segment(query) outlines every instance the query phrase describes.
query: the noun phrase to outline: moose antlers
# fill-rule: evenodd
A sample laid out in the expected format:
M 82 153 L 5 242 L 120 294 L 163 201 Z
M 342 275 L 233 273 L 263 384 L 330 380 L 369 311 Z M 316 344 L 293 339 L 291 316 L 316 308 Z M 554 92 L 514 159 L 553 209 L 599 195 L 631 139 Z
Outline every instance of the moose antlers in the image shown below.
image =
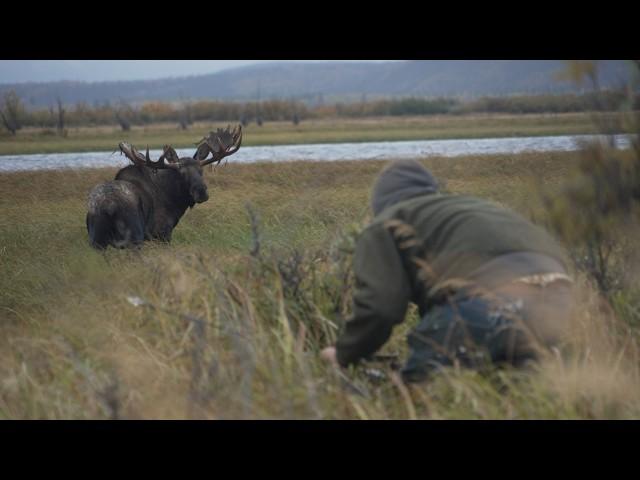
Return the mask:
M 155 169 L 166 169 L 170 168 L 175 169 L 179 169 L 178 156 L 174 149 L 169 146 L 165 146 L 163 155 L 156 161 L 151 161 L 148 148 L 144 156 L 131 145 L 130 145 L 122 141 L 119 145 L 120 151 L 135 164 L 139 166 L 144 166 Z M 168 159 L 170 163 L 165 163 L 164 159 Z
M 242 139 L 242 128 L 239 124 L 232 132 L 229 125 L 225 130 L 218 128 L 216 133 L 212 132 L 206 137 L 196 144 L 197 148 L 193 158 L 199 160 L 201 167 L 215 162 L 219 162 L 224 158 L 237 152 L 241 145 Z M 212 157 L 207 159 L 210 152 Z
M 225 130 L 219 128 L 216 133 L 212 132 L 197 143 L 197 149 L 193 158 L 199 161 L 201 166 L 205 166 L 215 162 L 219 162 L 224 158 L 237 152 L 241 145 L 242 139 L 242 128 L 239 124 L 232 132 L 229 125 Z M 135 164 L 139 166 L 146 166 L 155 170 L 160 169 L 176 169 L 180 168 L 181 164 L 179 156 L 171 146 L 165 145 L 163 148 L 163 153 L 155 163 L 150 159 L 148 146 L 145 156 L 139 152 L 131 145 L 122 141 L 119 145 L 120 151 Z M 211 158 L 207 159 L 210 153 L 212 154 Z M 165 164 L 165 159 L 169 162 Z

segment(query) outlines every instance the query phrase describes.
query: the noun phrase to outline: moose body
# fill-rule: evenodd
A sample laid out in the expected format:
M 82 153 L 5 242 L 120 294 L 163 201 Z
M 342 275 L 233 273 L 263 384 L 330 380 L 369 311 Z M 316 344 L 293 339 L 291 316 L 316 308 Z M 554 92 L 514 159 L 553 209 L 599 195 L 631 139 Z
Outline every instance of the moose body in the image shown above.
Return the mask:
M 104 249 L 111 245 L 117 248 L 125 248 L 142 244 L 146 240 L 160 240 L 170 243 L 172 232 L 188 208 L 208 200 L 209 196 L 203 173 L 203 166 L 223 158 L 239 150 L 241 139 L 241 130 L 231 132 L 219 130 L 214 138 L 213 133 L 202 141 L 193 157 L 180 159 L 171 147 L 166 146 L 162 157 L 156 162 L 150 161 L 148 151 L 146 157 L 127 144 L 121 143 L 120 149 L 134 164 L 121 169 L 113 180 L 96 186 L 89 194 L 86 221 L 90 244 L 96 249 Z M 211 151 L 213 158 L 205 159 Z M 166 158 L 170 163 L 163 163 Z

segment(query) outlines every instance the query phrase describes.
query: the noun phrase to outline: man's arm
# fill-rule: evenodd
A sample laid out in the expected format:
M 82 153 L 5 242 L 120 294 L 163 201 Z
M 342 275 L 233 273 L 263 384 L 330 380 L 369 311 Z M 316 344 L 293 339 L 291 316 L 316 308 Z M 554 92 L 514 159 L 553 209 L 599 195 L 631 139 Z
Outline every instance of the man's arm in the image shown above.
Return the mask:
M 372 354 L 380 348 L 390 337 L 393 327 L 404 320 L 411 293 L 410 282 L 392 235 L 382 224 L 374 224 L 365 230 L 357 241 L 354 262 L 354 271 L 356 279 L 356 288 L 353 300 L 353 315 L 346 323 L 344 331 L 338 340 L 336 346 L 337 361 L 342 366 L 346 366 Z

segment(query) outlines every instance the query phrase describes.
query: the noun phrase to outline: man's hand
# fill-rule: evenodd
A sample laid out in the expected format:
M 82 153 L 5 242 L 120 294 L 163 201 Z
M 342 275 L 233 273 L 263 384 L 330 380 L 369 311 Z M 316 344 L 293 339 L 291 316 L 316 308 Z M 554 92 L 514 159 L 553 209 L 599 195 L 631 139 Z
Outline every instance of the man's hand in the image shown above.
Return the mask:
M 327 347 L 322 350 L 320 354 L 320 357 L 331 364 L 336 367 L 340 367 L 337 361 L 336 352 L 336 348 L 332 346 L 331 347 Z

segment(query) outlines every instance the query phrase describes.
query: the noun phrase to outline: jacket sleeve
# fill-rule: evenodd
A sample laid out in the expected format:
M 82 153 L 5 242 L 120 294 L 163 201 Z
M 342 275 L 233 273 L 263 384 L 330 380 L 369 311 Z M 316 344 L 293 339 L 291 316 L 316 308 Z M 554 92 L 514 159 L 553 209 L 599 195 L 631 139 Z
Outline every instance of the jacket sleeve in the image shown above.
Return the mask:
M 364 231 L 357 242 L 354 259 L 355 287 L 353 302 L 353 315 L 346 323 L 344 330 L 336 343 L 337 359 L 340 366 L 347 366 L 374 353 L 390 338 L 393 327 L 404 320 L 411 294 L 410 281 L 391 233 L 381 224 L 374 224 Z

